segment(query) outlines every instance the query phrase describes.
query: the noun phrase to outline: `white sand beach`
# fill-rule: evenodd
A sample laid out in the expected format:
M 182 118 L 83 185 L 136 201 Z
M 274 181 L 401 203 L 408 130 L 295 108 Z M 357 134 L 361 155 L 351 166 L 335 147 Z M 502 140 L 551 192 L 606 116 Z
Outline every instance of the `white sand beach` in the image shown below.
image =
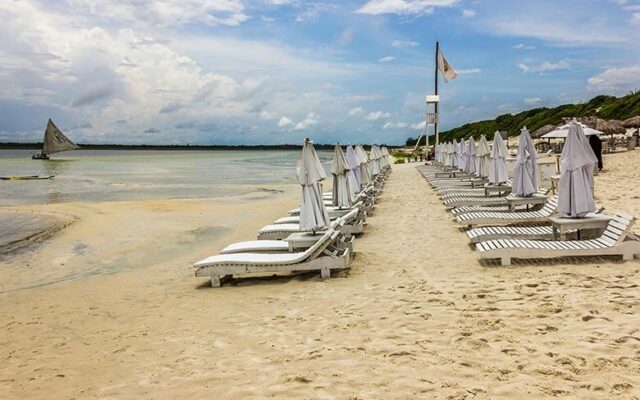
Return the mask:
M 373 213 L 367 220 L 365 234 L 358 238 L 350 270 L 323 282 L 314 274 L 290 278 L 246 279 L 215 289 L 204 279 L 193 277 L 192 263 L 235 241 L 252 239 L 259 228 L 281 216 L 298 203 L 298 187 L 286 185 L 283 193 L 247 195 L 220 199 L 137 201 L 8 207 L 12 210 L 50 212 L 77 218 L 76 222 L 44 241 L 3 259 L 0 271 L 1 358 L 0 397 L 13 399 L 178 398 L 261 399 L 265 398 L 388 399 L 444 398 L 455 399 L 512 399 L 535 398 L 631 399 L 640 397 L 640 260 L 625 262 L 611 258 L 516 263 L 510 268 L 482 262 L 413 164 L 395 166 Z M 596 200 L 610 211 L 621 209 L 640 217 L 639 150 L 605 156 L 605 172 L 596 177 Z

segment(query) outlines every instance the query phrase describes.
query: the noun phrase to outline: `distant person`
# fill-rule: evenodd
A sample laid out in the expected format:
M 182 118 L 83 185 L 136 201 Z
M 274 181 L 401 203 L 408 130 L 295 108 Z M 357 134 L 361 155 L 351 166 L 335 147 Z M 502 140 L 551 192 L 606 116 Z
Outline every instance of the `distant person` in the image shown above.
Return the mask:
M 602 142 L 598 135 L 590 135 L 589 138 L 589 143 L 597 159 L 598 163 L 598 169 L 600 172 L 603 168 L 602 153 Z

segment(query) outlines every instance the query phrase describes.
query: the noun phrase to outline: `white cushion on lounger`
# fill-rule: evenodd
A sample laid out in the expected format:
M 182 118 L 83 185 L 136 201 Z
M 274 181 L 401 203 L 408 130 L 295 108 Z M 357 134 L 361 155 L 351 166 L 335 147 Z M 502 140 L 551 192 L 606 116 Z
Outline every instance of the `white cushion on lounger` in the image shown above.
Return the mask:
M 286 241 L 278 240 L 254 240 L 252 241 L 247 241 L 236 243 L 231 244 L 225 247 L 219 254 L 226 254 L 239 253 L 249 251 L 247 252 L 280 251 L 289 251 L 289 246 Z

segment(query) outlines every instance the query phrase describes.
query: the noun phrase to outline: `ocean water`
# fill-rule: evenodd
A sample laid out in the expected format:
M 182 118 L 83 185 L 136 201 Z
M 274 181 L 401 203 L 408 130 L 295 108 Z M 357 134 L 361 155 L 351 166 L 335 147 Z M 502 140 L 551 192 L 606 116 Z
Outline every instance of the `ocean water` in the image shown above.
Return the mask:
M 53 155 L 51 160 L 31 160 L 31 154 L 37 150 L 0 150 L 0 176 L 33 175 L 55 175 L 51 180 L 0 180 L 0 205 L 39 204 L 86 201 L 106 201 L 156 199 L 220 197 L 248 193 L 264 185 L 295 184 L 295 164 L 299 151 L 218 151 L 86 150 L 71 151 Z M 317 152 L 327 170 L 332 156 L 331 152 Z

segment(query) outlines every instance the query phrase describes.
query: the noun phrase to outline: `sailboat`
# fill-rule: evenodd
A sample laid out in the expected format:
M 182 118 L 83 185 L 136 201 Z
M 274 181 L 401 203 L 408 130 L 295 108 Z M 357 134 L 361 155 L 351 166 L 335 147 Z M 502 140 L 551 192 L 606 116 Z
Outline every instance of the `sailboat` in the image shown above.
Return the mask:
M 64 135 L 56 126 L 51 119 L 49 119 L 47 125 L 44 136 L 43 144 L 43 148 L 40 154 L 33 154 L 31 159 L 48 160 L 50 154 L 51 154 L 68 150 L 79 149 L 80 147 Z

